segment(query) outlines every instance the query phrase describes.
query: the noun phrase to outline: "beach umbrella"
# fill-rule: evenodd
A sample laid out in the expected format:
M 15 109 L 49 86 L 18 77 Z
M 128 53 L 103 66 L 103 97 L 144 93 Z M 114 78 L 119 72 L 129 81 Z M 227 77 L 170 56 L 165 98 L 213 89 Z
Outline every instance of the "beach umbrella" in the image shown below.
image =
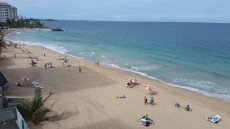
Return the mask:
M 147 93 L 152 94 L 154 93 L 154 90 L 153 92 L 154 88 L 150 86 L 144 86 Z
M 20 79 L 22 80 L 20 81 L 29 81 L 30 79 L 26 77 L 24 77 Z
M 133 78 L 131 78 L 127 79 L 133 83 L 137 83 L 137 79 Z

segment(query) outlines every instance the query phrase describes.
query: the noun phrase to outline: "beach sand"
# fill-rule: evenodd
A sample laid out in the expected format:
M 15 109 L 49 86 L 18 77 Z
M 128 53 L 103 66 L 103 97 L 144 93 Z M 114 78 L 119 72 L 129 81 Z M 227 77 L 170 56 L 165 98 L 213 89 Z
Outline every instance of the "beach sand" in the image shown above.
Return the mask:
M 132 73 L 127 72 L 123 74 L 117 70 L 101 66 L 95 66 L 94 62 L 89 62 L 75 59 L 67 56 L 69 62 L 62 66 L 63 60 L 58 60 L 57 53 L 42 47 L 21 46 L 21 49 L 12 47 L 8 47 L 8 50 L 3 50 L 2 56 L 5 54 L 6 58 L 0 60 L 0 70 L 8 79 L 10 83 L 10 86 L 7 90 L 6 94 L 24 97 L 28 98 L 32 98 L 34 94 L 34 87 L 25 85 L 29 82 L 23 82 L 24 86 L 20 87 L 15 86 L 15 81 L 20 81 L 20 78 L 27 77 L 32 81 L 36 81 L 43 86 L 43 96 L 47 96 L 50 91 L 54 93 L 44 105 L 59 115 L 58 119 L 53 121 L 46 121 L 38 125 L 29 124 L 31 129 L 37 129 L 41 128 L 46 129 L 116 129 L 136 129 L 147 128 L 138 121 L 138 119 L 147 114 L 156 123 L 148 128 L 167 129 L 226 129 L 230 128 L 230 104 L 215 98 L 209 97 L 186 90 L 168 86 L 152 79 L 148 79 Z M 217 115 L 217 114 L 221 116 L 221 121 L 217 124 L 205 120 L 205 117 L 211 115 Z M 129 77 L 135 77 L 138 81 L 138 85 L 132 88 L 125 87 Z M 28 56 L 36 56 L 41 60 L 37 61 L 37 67 L 31 67 L 27 60 Z M 150 85 L 154 87 L 155 94 L 149 95 L 146 93 L 144 87 L 146 85 Z M 149 102 L 152 96 L 155 101 L 155 105 L 144 105 L 144 96 L 146 96 Z M 44 68 L 44 63 L 51 63 L 55 68 Z M 186 105 L 190 105 L 192 111 L 185 111 L 184 108 Z M 22 48 L 26 47 L 31 53 L 26 52 L 22 52 Z M 179 102 L 182 107 L 178 108 L 174 106 L 176 102 Z M 116 98 L 123 95 L 127 98 Z M 81 74 L 77 69 L 81 66 Z M 63 58 L 64 58 L 64 55 L 58 54 Z M 16 53 L 17 58 L 13 57 Z M 70 64 L 70 68 L 66 66 Z

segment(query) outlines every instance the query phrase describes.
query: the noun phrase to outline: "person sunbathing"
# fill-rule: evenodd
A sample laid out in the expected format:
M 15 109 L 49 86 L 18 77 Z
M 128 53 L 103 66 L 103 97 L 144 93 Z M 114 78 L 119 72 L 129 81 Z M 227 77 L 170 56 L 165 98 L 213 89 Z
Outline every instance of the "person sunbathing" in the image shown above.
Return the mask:
M 147 127 L 151 125 L 152 123 L 153 125 L 153 120 L 150 118 L 148 118 L 148 115 L 146 115 L 139 119 L 140 121 L 140 123 L 141 121 L 143 125 Z
M 208 115 L 207 120 L 211 120 L 213 118 L 212 114 L 211 116 L 209 116 Z
M 153 125 L 153 120 L 148 120 L 145 124 L 146 127 L 149 127 L 152 123 Z
M 180 107 L 179 103 L 177 103 L 176 102 L 175 107 Z
M 17 86 L 22 86 L 22 84 L 21 84 L 18 82 L 17 81 Z
M 115 98 L 121 98 L 119 99 L 123 98 L 127 98 L 126 97 L 124 94 L 123 96 L 117 97 Z
M 142 121 L 143 126 L 148 120 L 149 122 L 148 117 L 145 117 L 148 115 L 144 116 L 138 120 L 140 120 L 141 123 Z

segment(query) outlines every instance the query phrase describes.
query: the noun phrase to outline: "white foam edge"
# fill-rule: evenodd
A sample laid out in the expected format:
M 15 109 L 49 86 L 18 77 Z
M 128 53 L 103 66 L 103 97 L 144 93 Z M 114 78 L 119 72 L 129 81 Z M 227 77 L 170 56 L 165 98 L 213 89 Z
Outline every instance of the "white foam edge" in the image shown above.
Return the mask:
M 178 85 L 165 82 L 159 79 L 153 77 L 141 72 L 130 70 L 131 69 L 122 68 L 114 64 L 100 63 L 103 64 L 110 66 L 126 71 L 135 73 L 148 78 L 158 81 L 169 86 L 172 86 L 178 88 L 184 89 L 195 92 L 201 94 L 211 97 L 217 98 L 226 102 L 230 102 L 230 96 L 216 93 L 213 93 L 209 92 L 194 88 L 185 86 Z

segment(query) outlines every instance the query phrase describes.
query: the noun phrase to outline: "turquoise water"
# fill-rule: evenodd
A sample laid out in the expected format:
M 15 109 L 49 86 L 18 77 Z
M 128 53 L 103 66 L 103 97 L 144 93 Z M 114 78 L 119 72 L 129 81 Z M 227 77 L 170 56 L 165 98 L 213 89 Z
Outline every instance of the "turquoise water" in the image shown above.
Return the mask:
M 15 41 L 32 45 L 42 46 L 61 53 L 71 55 L 79 59 L 95 61 L 100 61 L 102 64 L 137 73 L 150 78 L 155 79 L 173 86 L 188 89 L 199 93 L 218 98 L 225 101 L 230 102 L 230 85 L 229 87 L 230 78 L 230 24 L 190 23 L 180 23 L 134 22 L 106 22 L 84 21 L 59 21 L 55 22 L 45 22 L 45 26 L 56 27 L 60 27 L 66 31 L 61 32 L 57 32 L 40 30 L 23 32 L 19 32 L 7 35 L 6 38 Z

